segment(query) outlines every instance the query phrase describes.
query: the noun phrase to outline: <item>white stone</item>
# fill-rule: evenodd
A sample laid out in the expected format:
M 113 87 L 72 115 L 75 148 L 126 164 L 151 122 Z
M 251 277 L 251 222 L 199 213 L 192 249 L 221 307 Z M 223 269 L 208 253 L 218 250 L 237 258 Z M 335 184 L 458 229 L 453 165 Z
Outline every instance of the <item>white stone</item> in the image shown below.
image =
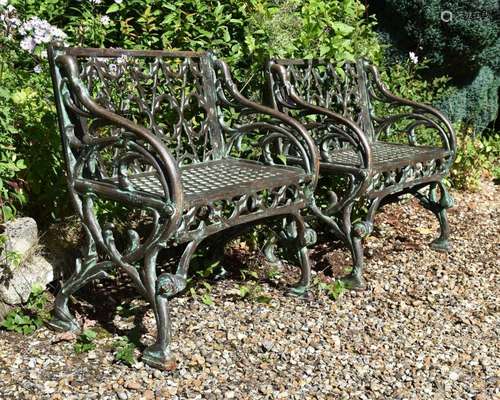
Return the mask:
M 4 223 L 2 228 L 4 228 L 3 235 L 7 236 L 7 240 L 5 250 L 9 251 L 13 251 L 24 255 L 38 243 L 38 231 L 36 223 L 32 218 L 24 217 L 25 218 L 20 218 Z
M 36 254 L 36 247 L 38 243 L 38 231 L 36 223 L 33 219 L 25 217 L 16 219 L 3 224 L 3 230 L 2 234 L 7 237 L 7 241 L 0 257 L 5 264 L 5 252 L 16 252 L 21 264 L 17 265 L 2 265 L 8 273 L 1 276 L 0 287 L 0 321 L 12 306 L 23 303 L 27 301 L 34 285 L 37 284 L 44 287 L 54 279 L 53 267 L 44 257 Z
M 50 282 L 53 281 L 53 267 L 43 256 L 35 255 L 21 265 L 13 270 L 12 275 L 8 280 L 0 285 L 0 301 L 12 305 L 20 304 L 27 301 L 34 285 L 37 284 L 44 287 Z

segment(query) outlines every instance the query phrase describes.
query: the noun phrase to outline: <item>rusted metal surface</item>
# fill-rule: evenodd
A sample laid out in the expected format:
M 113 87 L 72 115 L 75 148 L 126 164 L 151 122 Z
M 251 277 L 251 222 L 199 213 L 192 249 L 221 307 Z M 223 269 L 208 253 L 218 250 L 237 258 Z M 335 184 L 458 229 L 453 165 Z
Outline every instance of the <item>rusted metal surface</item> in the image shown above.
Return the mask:
M 300 212 L 311 201 L 319 172 L 319 157 L 314 142 L 303 125 L 279 111 L 252 102 L 242 96 L 233 81 L 228 66 L 209 53 L 103 49 L 65 48 L 54 43 L 48 50 L 68 180 L 68 189 L 75 208 L 82 221 L 87 240 L 87 246 L 74 274 L 66 281 L 56 299 L 53 319 L 50 324 L 54 329 L 75 330 L 80 328 L 68 308 L 68 297 L 91 280 L 105 276 L 108 269 L 116 265 L 124 270 L 138 289 L 152 305 L 158 328 L 157 342 L 144 351 L 143 360 L 154 367 L 165 368 L 171 365 L 168 298 L 186 288 L 190 257 L 208 236 L 216 235 L 218 245 L 257 223 L 271 223 L 286 231 L 288 243 L 296 250 L 301 268 L 301 278 L 291 291 L 303 295 L 310 283 L 310 268 L 306 245 L 308 232 Z M 108 201 L 139 211 L 140 221 L 150 221 L 149 234 L 140 233 L 132 226 L 127 230 L 125 244 L 117 240 L 115 224 L 103 222 L 95 208 Z M 176 271 L 158 274 L 157 265 L 159 252 L 176 244 L 186 244 Z M 247 154 L 242 150 L 249 136 L 259 136 L 258 148 Z M 225 110 L 245 116 L 243 124 L 226 117 Z M 286 162 L 287 154 L 294 159 L 293 163 Z
M 339 66 L 326 60 L 271 60 L 266 67 L 266 86 L 264 99 L 267 104 L 301 121 L 308 129 L 320 151 L 320 187 L 327 185 L 327 193 L 317 193 L 311 208 L 318 220 L 327 225 L 331 232 L 351 249 L 354 266 L 352 272 L 344 280 L 354 287 L 363 286 L 363 258 L 362 239 L 371 233 L 373 226 L 373 218 L 378 208 L 389 202 L 398 200 L 402 194 L 410 193 L 416 196 L 422 204 L 436 215 L 440 223 L 441 235 L 430 245 L 437 250 L 447 250 L 449 229 L 445 211 L 453 202 L 441 180 L 447 175 L 456 153 L 456 143 L 455 134 L 449 121 L 437 110 L 429 106 L 398 97 L 389 92 L 381 80 L 377 68 L 364 60 Z M 342 189 L 329 183 L 340 177 Z M 432 145 L 424 144 L 420 138 L 433 141 Z M 390 110 L 381 115 L 376 114 L 379 109 Z M 363 204 L 363 209 L 354 205 Z M 398 143 L 392 143 L 396 137 Z

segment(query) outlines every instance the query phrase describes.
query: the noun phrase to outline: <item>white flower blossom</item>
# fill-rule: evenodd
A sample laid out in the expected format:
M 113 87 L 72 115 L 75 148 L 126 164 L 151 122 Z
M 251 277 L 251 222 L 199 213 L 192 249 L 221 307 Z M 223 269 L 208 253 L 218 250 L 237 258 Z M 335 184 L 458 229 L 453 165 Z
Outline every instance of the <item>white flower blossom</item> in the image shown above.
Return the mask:
M 35 73 L 40 74 L 42 72 L 42 68 L 41 65 L 36 65 L 33 70 Z
M 54 40 L 60 40 L 65 39 L 67 35 L 60 29 L 52 25 L 47 21 L 37 17 L 33 17 L 22 24 L 19 28 L 19 33 L 24 37 L 21 42 L 21 48 L 32 53 L 36 45 L 49 43 Z
M 108 26 L 111 22 L 110 18 L 108 17 L 110 16 L 104 15 L 106 16 L 101 16 L 100 20 L 101 22 L 104 26 Z
M 129 57 L 125 55 L 122 55 L 116 59 L 116 63 L 119 65 L 122 65 L 127 64 L 128 60 L 129 62 Z
M 89 0 L 90 3 L 98 5 L 99 4 L 101 4 L 102 0 Z
M 409 52 L 409 57 L 412 63 L 417 64 L 418 62 L 418 56 L 413 52 Z
M 121 4 L 123 1 L 124 0 L 114 0 L 116 4 Z
M 35 49 L 36 45 L 36 44 L 35 40 L 31 37 L 26 37 L 21 41 L 20 46 L 22 49 L 27 51 L 31 53 Z
M 0 7 L 4 7 L 7 6 L 8 2 L 8 0 L 0 0 Z

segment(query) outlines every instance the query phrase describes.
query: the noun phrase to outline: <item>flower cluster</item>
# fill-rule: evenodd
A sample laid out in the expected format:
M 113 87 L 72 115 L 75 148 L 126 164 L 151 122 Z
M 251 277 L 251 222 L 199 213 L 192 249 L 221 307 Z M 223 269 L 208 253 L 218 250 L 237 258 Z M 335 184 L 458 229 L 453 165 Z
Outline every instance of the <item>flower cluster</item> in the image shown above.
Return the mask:
M 14 31 L 21 23 L 20 19 L 17 16 L 17 12 L 15 8 L 11 5 L 7 5 L 7 0 L 0 0 L 0 8 L 4 8 L 0 12 L 0 29 L 4 31 L 7 37 L 11 37 Z
M 47 21 L 34 16 L 20 26 L 19 32 L 23 37 L 20 44 L 21 48 L 31 53 L 32 53 L 37 45 L 42 44 L 46 44 L 54 40 L 62 40 L 66 38 L 66 34 L 60 29 L 52 25 Z
M 64 40 L 67 36 L 62 30 L 52 25 L 47 21 L 35 16 L 22 23 L 18 17 L 17 10 L 10 4 L 8 4 L 8 0 L 0 0 L 0 29 L 8 39 L 13 39 L 15 35 L 20 37 L 20 47 L 28 52 L 33 53 L 37 45 L 46 44 L 54 40 Z
M 418 56 L 413 52 L 409 52 L 409 57 L 410 59 L 413 64 L 417 64 L 418 62 Z

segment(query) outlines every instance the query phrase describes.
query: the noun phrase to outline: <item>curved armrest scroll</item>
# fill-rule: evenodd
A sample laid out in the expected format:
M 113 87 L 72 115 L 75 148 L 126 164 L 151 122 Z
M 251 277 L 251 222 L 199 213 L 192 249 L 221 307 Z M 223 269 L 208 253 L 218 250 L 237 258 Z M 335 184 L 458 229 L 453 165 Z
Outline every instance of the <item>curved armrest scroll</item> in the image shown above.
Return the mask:
M 93 116 L 108 122 L 133 134 L 139 139 L 150 145 L 155 154 L 152 155 L 160 167 L 162 173 L 166 179 L 169 191 L 170 201 L 175 207 L 178 217 L 182 212 L 183 196 L 182 187 L 179 169 L 175 159 L 157 137 L 146 128 L 103 107 L 96 103 L 92 98 L 84 84 L 80 78 L 78 65 L 75 58 L 69 55 L 58 55 L 55 61 L 57 65 L 62 69 L 63 75 L 69 87 L 71 93 L 85 109 L 82 114 Z M 94 144 L 98 144 L 109 139 L 96 139 Z
M 370 93 L 370 96 L 375 98 L 380 101 L 392 104 L 408 106 L 415 110 L 411 113 L 405 113 L 388 116 L 384 118 L 385 124 L 388 125 L 405 118 L 410 119 L 415 119 L 414 123 L 410 125 L 410 129 L 414 129 L 415 126 L 422 125 L 437 129 L 441 137 L 444 146 L 454 157 L 456 153 L 456 136 L 453 128 L 449 120 L 439 111 L 433 107 L 425 104 L 415 102 L 398 96 L 392 93 L 382 81 L 376 67 L 365 61 L 364 66 L 378 93 Z
M 349 138 L 349 142 L 354 146 L 358 148 L 361 158 L 361 168 L 370 171 L 372 163 L 372 157 L 370 144 L 366 135 L 356 123 L 345 117 L 329 109 L 311 104 L 306 101 L 298 95 L 289 77 L 285 67 L 272 61 L 269 68 L 276 86 L 270 90 L 272 90 L 274 98 L 280 105 L 290 109 L 300 110 L 302 115 L 318 115 L 326 117 L 321 124 L 327 124 L 329 128 L 334 130 L 333 135 L 341 135 Z M 323 149 L 323 144 L 332 135 L 326 135 L 318 139 L 322 143 L 317 143 L 321 150 L 322 159 L 327 162 L 332 162 L 326 149 Z
M 278 134 L 294 135 L 291 139 L 296 146 L 303 147 L 301 143 L 305 144 L 304 151 L 301 157 L 304 159 L 306 172 L 310 176 L 312 189 L 316 186 L 319 170 L 319 154 L 316 145 L 304 126 L 299 122 L 291 117 L 281 112 L 266 106 L 251 101 L 241 94 L 233 80 L 228 65 L 220 60 L 215 60 L 215 68 L 223 74 L 220 80 L 221 85 L 230 95 L 237 105 L 244 108 L 245 112 L 249 114 L 261 114 L 271 117 L 282 125 L 276 126 L 273 133 L 273 124 L 258 122 L 242 128 L 248 130 L 252 127 L 262 127 L 267 126 L 270 133 L 269 136 Z M 224 93 L 219 93 L 219 98 L 221 98 L 223 104 L 232 104 L 227 99 Z

